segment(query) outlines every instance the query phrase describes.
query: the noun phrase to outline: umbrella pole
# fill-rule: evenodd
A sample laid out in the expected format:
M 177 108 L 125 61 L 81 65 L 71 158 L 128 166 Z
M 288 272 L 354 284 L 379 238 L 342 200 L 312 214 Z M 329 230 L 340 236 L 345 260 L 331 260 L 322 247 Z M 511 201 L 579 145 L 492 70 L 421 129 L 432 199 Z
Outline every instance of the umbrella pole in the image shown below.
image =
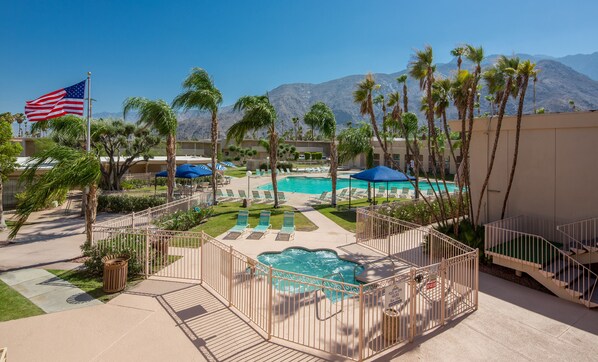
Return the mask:
M 373 183 L 373 204 L 375 207 L 376 203 L 376 191 L 375 187 L 376 185 L 374 181 Z
M 386 184 L 387 201 L 387 202 L 389 201 L 389 197 L 388 186 L 388 181 Z
M 157 188 L 157 176 L 155 176 L 154 183 L 155 189 L 154 196 L 156 196 Z
M 350 185 L 349 198 L 349 210 L 351 207 L 351 177 L 348 179 L 350 180 L 349 185 Z

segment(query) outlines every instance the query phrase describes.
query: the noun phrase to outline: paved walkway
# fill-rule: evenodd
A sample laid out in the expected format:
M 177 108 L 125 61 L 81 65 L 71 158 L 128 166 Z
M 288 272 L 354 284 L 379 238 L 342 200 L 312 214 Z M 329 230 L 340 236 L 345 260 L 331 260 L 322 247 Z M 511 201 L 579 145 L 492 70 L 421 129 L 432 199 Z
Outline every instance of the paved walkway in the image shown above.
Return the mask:
M 173 360 L 190 361 L 309 361 L 330 360 L 329 356 L 275 339 L 269 341 L 201 285 L 147 280 L 106 304 L 0 323 L 0 341 L 8 347 L 11 360 L 20 361 L 36 360 L 53 361 L 126 361 L 134 360 L 155 361 Z M 416 361 L 499 360 L 523 361 L 532 360 L 562 360 L 591 361 L 598 355 L 598 312 L 482 273 L 480 277 L 480 307 L 477 311 L 417 339 L 412 343 L 403 344 L 380 356 L 378 360 Z
M 50 313 L 103 304 L 72 284 L 57 277 L 45 270 L 41 269 L 23 269 L 0 274 L 0 279 L 39 307 L 47 313 Z

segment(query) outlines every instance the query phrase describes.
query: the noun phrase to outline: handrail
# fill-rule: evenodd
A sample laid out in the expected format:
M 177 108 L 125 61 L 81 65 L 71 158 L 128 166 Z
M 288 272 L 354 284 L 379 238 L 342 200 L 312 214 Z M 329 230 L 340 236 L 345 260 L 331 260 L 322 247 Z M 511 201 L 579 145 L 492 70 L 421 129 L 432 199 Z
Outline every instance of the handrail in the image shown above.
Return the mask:
M 574 231 L 577 226 L 583 230 L 582 234 L 584 234 L 592 239 L 598 239 L 598 217 L 576 221 L 566 224 L 557 225 L 556 228 L 561 234 L 565 235 L 568 239 L 573 241 L 578 247 L 578 249 L 585 249 L 589 251 L 589 249 L 587 249 L 588 245 L 586 245 L 577 237 L 577 233 Z M 591 225 L 588 231 L 588 224 L 593 224 L 593 228 Z
M 524 236 L 529 244 L 529 240 L 543 243 L 544 247 L 540 253 L 546 257 L 551 255 L 550 264 L 543 260 L 539 263 L 525 260 L 523 258 L 509 255 L 504 255 L 516 260 L 519 260 L 521 264 L 526 264 L 531 263 L 540 265 L 540 270 L 548 274 L 552 274 L 554 279 L 563 283 L 566 283 L 565 288 L 580 294 L 579 298 L 583 300 L 588 307 L 593 294 L 598 284 L 598 275 L 578 261 L 540 235 L 534 234 L 508 229 L 508 225 L 503 225 L 502 220 L 496 221 L 498 222 L 486 224 L 486 232 L 501 231 L 496 235 L 500 235 L 498 242 L 493 243 L 489 247 L 489 243 L 497 240 L 490 240 L 487 233 L 485 244 L 486 253 L 488 251 L 499 254 L 504 254 L 499 251 L 494 251 L 490 248 L 501 245 L 518 237 Z M 563 265 L 562 270 L 566 277 L 572 275 L 572 269 L 581 272 L 581 276 L 572 282 L 568 282 L 566 278 L 562 280 L 556 277 L 556 270 L 550 270 L 549 266 L 553 264 Z M 578 292 L 581 290 L 579 282 L 582 277 L 582 287 L 594 277 L 594 281 L 593 285 L 587 284 L 589 293 L 585 296 Z M 496 226 L 492 224 L 498 224 L 502 226 Z

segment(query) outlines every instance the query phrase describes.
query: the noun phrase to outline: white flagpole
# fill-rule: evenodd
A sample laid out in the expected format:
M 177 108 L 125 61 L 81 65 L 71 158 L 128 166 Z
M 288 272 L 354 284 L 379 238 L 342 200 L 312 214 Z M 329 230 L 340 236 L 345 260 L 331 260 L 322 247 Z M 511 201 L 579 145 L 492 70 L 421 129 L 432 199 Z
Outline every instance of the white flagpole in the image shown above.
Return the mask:
M 87 80 L 88 90 L 88 99 L 87 120 L 87 124 L 86 145 L 86 149 L 88 153 L 91 152 L 90 128 L 92 112 L 92 108 L 91 87 L 91 72 L 88 72 Z

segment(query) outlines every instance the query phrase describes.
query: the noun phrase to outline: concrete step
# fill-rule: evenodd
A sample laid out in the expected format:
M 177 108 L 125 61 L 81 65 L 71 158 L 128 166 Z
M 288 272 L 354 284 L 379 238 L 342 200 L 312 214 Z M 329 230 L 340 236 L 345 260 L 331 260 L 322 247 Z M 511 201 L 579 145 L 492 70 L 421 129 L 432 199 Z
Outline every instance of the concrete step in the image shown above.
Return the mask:
M 570 285 L 579 278 L 583 275 L 583 271 L 581 268 L 577 268 L 569 267 L 571 268 L 564 269 L 559 272 L 555 277 L 555 279 L 565 284 L 565 286 L 569 286 Z
M 582 277 L 570 283 L 568 287 L 567 287 L 573 295 L 577 296 L 586 300 L 589 298 L 588 294 L 591 293 L 597 279 L 592 276 L 588 277 L 588 276 Z
M 543 268 L 542 267 L 541 273 L 545 275 L 547 277 L 553 277 L 553 276 L 558 274 L 565 268 L 566 264 L 563 259 L 558 259 L 556 260 L 547 265 Z

